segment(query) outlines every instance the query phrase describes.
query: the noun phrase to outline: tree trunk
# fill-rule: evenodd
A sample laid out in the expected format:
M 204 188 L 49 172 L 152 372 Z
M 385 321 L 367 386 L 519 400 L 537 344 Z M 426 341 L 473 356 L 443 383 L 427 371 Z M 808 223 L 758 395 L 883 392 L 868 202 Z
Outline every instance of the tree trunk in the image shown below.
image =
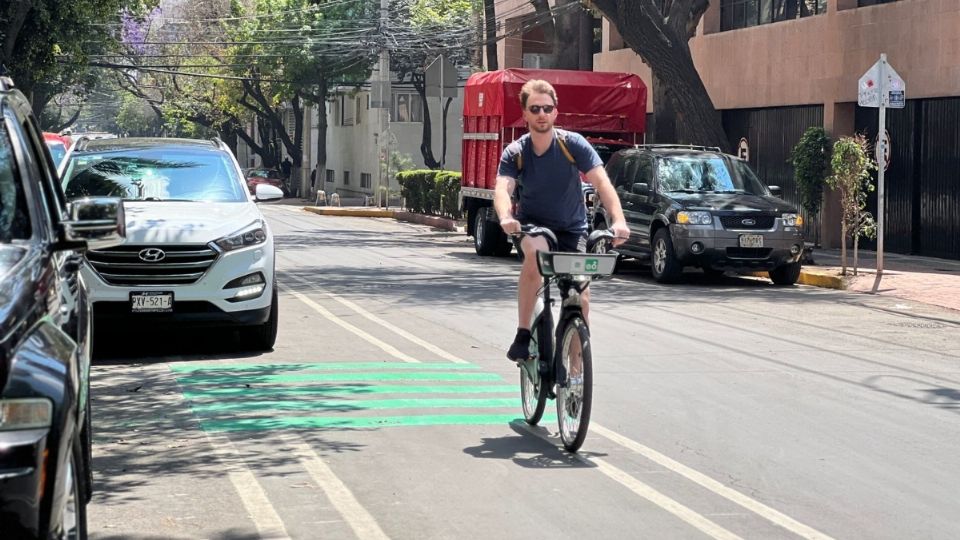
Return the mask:
M 13 55 L 19 34 L 33 6 L 33 2 L 29 0 L 12 0 L 0 13 L 0 18 L 4 23 L 0 29 L 0 33 L 3 37 L 2 43 L 0 43 L 0 64 L 5 64 L 9 66 L 14 60 Z
M 846 276 L 847 274 L 847 252 L 846 248 L 847 242 L 847 225 L 846 220 L 843 220 L 841 224 L 841 266 L 842 268 L 841 275 Z
M 445 169 L 446 162 L 445 162 L 447 150 L 447 114 L 450 106 L 453 100 L 452 98 L 447 98 L 447 100 L 443 107 L 442 118 L 442 150 L 440 164 L 440 169 Z
M 578 18 L 579 34 L 579 48 L 578 69 L 585 71 L 593 71 L 593 42 L 594 38 L 593 25 L 594 19 L 591 13 L 587 10 L 580 10 Z
M 421 100 L 423 115 L 423 122 L 422 137 L 420 149 L 426 167 L 430 169 L 440 169 L 440 164 L 434 156 L 432 149 L 432 124 L 429 107 L 425 93 L 425 85 L 422 77 L 414 77 L 412 83 Z
M 674 0 L 665 5 L 668 13 L 664 14 L 651 2 L 640 2 L 633 0 L 582 0 L 601 11 L 618 29 L 625 42 L 645 61 L 658 76 L 675 110 L 678 129 L 676 142 L 720 147 L 728 152 L 733 150 L 723 129 L 721 115 L 715 108 L 693 62 L 688 43 L 708 5 L 708 0 Z
M 489 71 L 494 71 L 499 69 L 497 47 L 497 24 L 495 4 L 496 0 L 483 0 L 484 6 L 484 30 L 486 50 L 486 69 Z
M 59 123 L 57 125 L 51 126 L 48 128 L 50 131 L 58 133 L 69 127 L 75 123 L 78 119 L 80 115 L 83 108 L 81 104 L 77 109 L 75 113 L 65 122 Z
M 570 46 L 570 40 L 575 36 L 580 36 L 580 15 L 582 10 L 570 4 L 579 4 L 579 0 L 556 0 L 555 9 L 563 11 L 558 15 L 554 16 L 554 31 L 552 37 L 552 49 L 556 59 L 553 67 L 557 69 L 569 69 L 574 70 L 581 69 L 580 60 L 580 47 Z
M 318 190 L 326 191 L 325 183 L 326 179 L 327 145 L 327 134 L 328 122 L 326 112 L 326 104 L 328 93 L 325 79 L 321 78 L 318 97 L 319 105 L 317 140 L 317 161 L 316 165 L 317 169 L 317 176 L 316 185 Z
M 648 127 L 647 132 L 652 135 L 652 142 L 663 144 L 679 142 L 678 131 L 678 121 L 673 102 L 669 96 L 670 88 L 653 73 L 651 81 L 654 107 L 652 129 Z

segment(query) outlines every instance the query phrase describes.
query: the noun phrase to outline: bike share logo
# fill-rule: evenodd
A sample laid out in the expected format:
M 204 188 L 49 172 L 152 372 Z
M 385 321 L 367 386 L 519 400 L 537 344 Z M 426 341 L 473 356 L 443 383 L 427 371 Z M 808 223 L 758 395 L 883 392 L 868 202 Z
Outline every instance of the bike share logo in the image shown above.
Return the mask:
M 585 271 L 590 272 L 594 272 L 598 271 L 599 263 L 599 259 L 585 259 Z

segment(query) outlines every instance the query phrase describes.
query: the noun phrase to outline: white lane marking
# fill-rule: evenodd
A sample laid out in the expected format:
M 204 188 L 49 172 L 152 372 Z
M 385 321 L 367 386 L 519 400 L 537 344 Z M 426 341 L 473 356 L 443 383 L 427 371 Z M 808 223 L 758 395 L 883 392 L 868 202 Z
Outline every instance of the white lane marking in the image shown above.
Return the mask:
M 647 500 L 709 536 L 716 539 L 729 540 L 742 540 L 742 538 L 679 502 L 658 491 L 624 471 L 599 458 L 587 458 L 578 454 L 571 454 L 572 457 L 587 465 L 596 467 L 601 473 L 622 485 L 637 495 Z M 529 433 L 555 444 L 547 435 L 523 423 L 524 427 Z
M 810 539 L 827 540 L 831 537 L 797 521 L 782 513 L 733 489 L 638 442 L 632 440 L 609 429 L 593 423 L 590 427 L 591 431 L 643 456 L 652 461 L 733 502 L 749 510 L 775 524 L 803 538 Z
M 281 519 L 267 497 L 263 489 L 251 471 L 244 465 L 240 454 L 229 439 L 224 436 L 211 436 L 208 432 L 203 432 L 212 448 L 214 453 L 227 470 L 228 476 L 240 498 L 247 512 L 253 521 L 261 538 L 266 539 L 290 539 Z
M 332 322 L 353 333 L 359 337 L 381 349 L 392 356 L 405 362 L 412 363 L 419 363 L 420 361 L 410 356 L 403 353 L 397 349 L 362 330 L 344 321 L 301 293 L 294 291 L 287 286 L 282 284 L 278 284 L 279 288 L 285 292 L 294 296 Z
M 365 539 L 389 539 L 375 519 L 357 500 L 351 491 L 314 450 L 300 438 L 289 434 L 282 437 L 283 441 L 292 447 L 294 454 L 298 456 L 301 463 L 316 483 L 324 492 L 329 500 L 350 526 L 358 538 Z
M 297 276 L 289 276 L 294 279 L 312 288 L 316 291 L 325 295 L 347 307 L 369 320 L 378 324 L 392 331 L 401 337 L 431 352 L 440 357 L 455 363 L 466 364 L 468 362 L 394 325 L 365 310 L 358 305 L 335 294 L 324 290 L 310 283 L 306 280 Z
M 201 429 L 217 460 L 223 465 L 231 482 L 243 505 L 258 531 L 260 537 L 264 539 L 289 539 L 290 537 L 281 519 L 252 472 L 246 466 L 241 455 L 229 438 L 223 435 L 213 435 Z M 183 400 L 183 390 L 174 376 L 175 383 L 180 390 L 179 398 Z M 181 356 L 173 356 L 170 361 L 175 362 L 184 358 Z

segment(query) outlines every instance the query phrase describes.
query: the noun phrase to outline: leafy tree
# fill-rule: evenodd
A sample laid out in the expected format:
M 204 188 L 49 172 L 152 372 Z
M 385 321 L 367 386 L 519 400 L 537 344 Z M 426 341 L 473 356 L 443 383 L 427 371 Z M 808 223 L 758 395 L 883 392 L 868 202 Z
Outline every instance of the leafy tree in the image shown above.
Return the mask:
M 868 193 L 873 190 L 871 171 L 876 170 L 876 165 L 869 155 L 867 139 L 862 135 L 851 137 L 843 137 L 834 144 L 831 162 L 832 174 L 827 180 L 827 184 L 839 193 L 842 213 L 841 220 L 841 254 L 842 276 L 847 274 L 847 252 L 846 248 L 848 236 L 852 236 L 854 243 L 854 258 L 853 273 L 857 276 L 857 259 L 858 241 L 860 236 L 875 237 L 876 231 L 872 216 L 865 210 Z
M 676 141 L 663 140 L 658 132 L 654 137 L 661 142 L 680 142 L 716 146 L 732 151 L 722 124 L 721 115 L 715 108 L 692 59 L 689 42 L 709 4 L 708 0 L 580 0 L 586 5 L 597 8 L 618 30 L 627 45 L 651 67 L 654 76 L 653 89 L 656 108 L 654 126 L 659 131 L 668 125 L 676 129 Z
M 446 98 L 442 108 L 444 132 L 441 160 L 437 160 L 433 153 L 431 115 L 426 93 L 425 71 L 427 66 L 442 54 L 456 66 L 469 66 L 471 58 L 470 45 L 475 39 L 475 29 L 472 20 L 475 5 L 469 0 L 401 0 L 394 3 L 391 19 L 390 32 L 394 42 L 401 44 L 391 51 L 391 68 L 396 74 L 400 82 L 410 82 L 421 99 L 423 114 L 423 127 L 420 149 L 425 165 L 431 169 L 439 169 L 446 153 L 446 117 L 453 98 Z
M 822 127 L 815 126 L 807 129 L 792 151 L 790 161 L 794 168 L 794 176 L 799 192 L 801 206 L 806 210 L 809 215 L 817 224 L 823 196 L 823 188 L 826 178 L 830 175 L 831 151 L 831 142 L 829 136 Z M 819 225 L 817 231 L 819 242 Z
M 121 10 L 126 7 L 144 8 L 144 3 L 139 0 L 71 0 L 67 2 L 56 0 L 13 0 L 0 4 L 0 63 L 8 68 L 17 85 L 31 101 L 35 113 L 39 116 L 46 105 L 54 96 L 69 89 L 81 93 L 93 86 L 97 78 L 86 66 L 90 55 L 107 51 L 116 38 L 110 33 L 104 31 L 104 25 L 119 22 Z
M 356 85 L 368 79 L 377 49 L 373 44 L 376 37 L 376 22 L 379 18 L 379 3 L 372 0 L 256 0 L 253 11 L 258 17 L 245 19 L 228 34 L 237 44 L 230 49 L 231 64 L 244 67 L 234 68 L 234 74 L 242 77 L 239 104 L 257 117 L 258 123 L 270 129 L 293 162 L 292 178 L 299 178 L 302 160 L 303 114 L 306 104 L 312 103 L 324 108 L 332 87 L 348 84 Z M 320 114 L 317 170 L 324 170 L 326 159 L 326 117 Z M 283 116 L 288 108 L 293 112 L 293 133 L 287 131 Z M 240 5 L 234 4 L 233 12 L 238 15 L 246 12 Z M 302 178 L 301 189 L 305 195 L 309 184 Z
M 148 103 L 130 94 L 124 94 L 116 118 L 116 125 L 121 134 L 129 136 L 159 136 L 162 130 L 162 123 Z

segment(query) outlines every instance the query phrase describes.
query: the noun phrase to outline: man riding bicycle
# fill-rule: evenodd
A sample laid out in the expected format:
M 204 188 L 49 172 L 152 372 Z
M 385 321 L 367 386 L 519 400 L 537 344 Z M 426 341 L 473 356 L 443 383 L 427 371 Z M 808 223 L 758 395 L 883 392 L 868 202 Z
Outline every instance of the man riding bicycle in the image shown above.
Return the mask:
M 581 188 L 580 172 L 593 185 L 612 222 L 611 228 L 615 236 L 614 245 L 620 245 L 630 235 L 618 198 L 596 151 L 580 134 L 553 128 L 558 114 L 556 91 L 547 81 L 531 80 L 522 86 L 519 98 L 529 132 L 508 145 L 501 156 L 494 197 L 494 205 L 503 231 L 509 235 L 520 233 L 522 223 L 550 228 L 558 239 L 557 251 L 585 251 L 587 234 L 587 212 Z M 524 258 L 518 286 L 518 331 L 506 357 L 513 361 L 525 360 L 528 356 L 531 337 L 530 324 L 542 279 L 537 268 L 536 252 L 548 250 L 547 241 L 542 237 L 524 236 L 520 243 Z M 517 217 L 512 214 L 511 195 L 519 183 L 521 187 Z M 588 317 L 589 289 L 581 294 L 583 316 Z

